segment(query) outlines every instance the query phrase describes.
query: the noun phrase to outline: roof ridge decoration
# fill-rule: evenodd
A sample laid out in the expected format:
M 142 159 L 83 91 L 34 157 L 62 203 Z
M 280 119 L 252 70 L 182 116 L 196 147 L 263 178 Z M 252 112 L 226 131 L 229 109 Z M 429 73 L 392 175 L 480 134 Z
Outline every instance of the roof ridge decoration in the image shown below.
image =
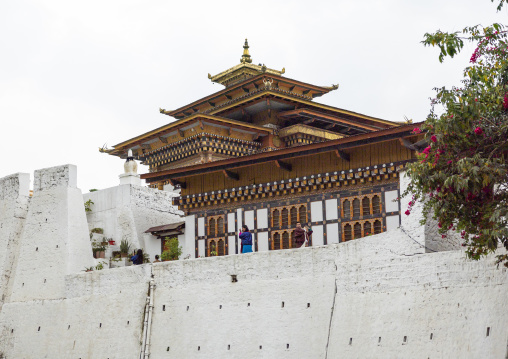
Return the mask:
M 248 40 L 245 39 L 243 54 L 240 60 L 240 64 L 234 66 L 218 74 L 213 76 L 209 72 L 208 77 L 212 82 L 219 83 L 227 87 L 255 76 L 263 73 L 281 76 L 285 73 L 285 67 L 280 71 L 268 68 L 266 65 L 262 64 L 256 65 L 252 63 L 252 59 L 249 50 Z

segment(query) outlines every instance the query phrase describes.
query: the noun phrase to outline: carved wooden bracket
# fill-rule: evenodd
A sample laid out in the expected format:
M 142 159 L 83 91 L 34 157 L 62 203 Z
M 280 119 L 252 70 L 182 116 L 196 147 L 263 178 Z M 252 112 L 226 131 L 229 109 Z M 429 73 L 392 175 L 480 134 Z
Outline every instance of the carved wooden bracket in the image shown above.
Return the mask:
M 238 181 L 239 179 L 239 175 L 237 173 L 227 170 L 223 170 L 223 174 L 228 178 Z
M 167 144 L 168 143 L 168 139 L 164 137 L 160 136 L 162 137 L 159 137 L 159 140 L 163 143 Z
M 293 171 L 292 170 L 292 165 L 288 163 L 279 160 L 275 160 L 275 163 L 277 167 L 289 172 Z
M 350 155 L 340 150 L 335 150 L 335 152 L 336 156 L 348 162 L 350 161 Z

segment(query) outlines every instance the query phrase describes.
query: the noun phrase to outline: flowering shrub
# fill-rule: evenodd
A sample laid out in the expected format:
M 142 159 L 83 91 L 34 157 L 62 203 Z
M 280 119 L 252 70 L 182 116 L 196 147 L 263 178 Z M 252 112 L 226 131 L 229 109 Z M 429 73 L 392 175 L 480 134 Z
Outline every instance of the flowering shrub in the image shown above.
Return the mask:
M 425 34 L 424 45 L 440 47 L 439 61 L 447 56 L 452 57 L 462 49 L 464 41 L 476 42 L 477 46 L 470 60 L 470 66 L 465 69 L 461 87 L 436 89 L 436 98 L 432 100 L 430 113 L 425 123 L 414 129 L 414 134 L 423 133 L 429 144 L 407 170 L 412 181 L 404 195 L 414 194 L 405 215 L 410 215 L 412 206 L 419 200 L 424 202 L 424 219 L 430 212 L 439 223 L 439 231 L 444 237 L 449 230 L 460 232 L 469 257 L 475 260 L 496 250 L 500 241 L 508 250 L 508 169 L 507 165 L 508 151 L 508 52 L 507 33 L 503 25 L 495 24 L 489 27 L 475 26 L 465 28 L 462 32 Z M 508 267 L 508 255 L 498 255 L 498 262 Z M 499 10 L 506 0 L 499 2 Z

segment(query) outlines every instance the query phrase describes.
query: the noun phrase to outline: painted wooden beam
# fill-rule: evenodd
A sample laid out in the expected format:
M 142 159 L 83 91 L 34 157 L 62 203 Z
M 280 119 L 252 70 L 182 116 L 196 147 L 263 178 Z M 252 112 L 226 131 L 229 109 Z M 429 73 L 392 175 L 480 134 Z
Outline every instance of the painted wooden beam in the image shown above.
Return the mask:
M 336 156 L 348 162 L 350 161 L 350 155 L 346 153 L 343 151 L 339 150 L 335 150 L 335 152 Z
M 178 129 L 178 134 L 179 132 L 180 137 L 184 137 L 184 131 L 180 129 Z
M 286 171 L 291 172 L 292 170 L 292 165 L 286 162 L 284 162 L 280 160 L 275 160 L 275 163 L 277 167 Z
M 223 174 L 228 178 L 238 181 L 239 179 L 239 175 L 237 173 L 227 170 L 222 170 Z
M 204 126 L 203 121 L 199 120 L 198 123 L 199 128 L 202 130 L 204 129 Z
M 159 137 L 159 140 L 163 143 L 167 144 L 168 143 L 168 139 L 164 137 L 160 136 L 162 137 Z
M 311 123 L 315 122 L 315 119 L 309 119 L 302 122 L 307 125 L 307 124 L 311 124 Z
M 247 93 L 249 93 L 249 89 L 245 87 L 242 87 L 242 90 Z
M 151 149 L 151 148 L 150 144 L 141 144 L 141 147 L 144 149 Z

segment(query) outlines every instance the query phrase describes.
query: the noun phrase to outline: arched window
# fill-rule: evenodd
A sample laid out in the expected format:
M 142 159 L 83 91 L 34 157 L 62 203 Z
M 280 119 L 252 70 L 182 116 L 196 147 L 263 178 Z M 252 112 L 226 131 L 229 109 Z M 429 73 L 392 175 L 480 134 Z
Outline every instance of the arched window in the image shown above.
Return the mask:
M 361 238 L 362 236 L 362 231 L 361 224 L 358 222 L 354 224 L 354 239 Z
M 291 234 L 291 246 L 289 247 L 294 248 L 296 247 L 294 240 L 295 235 L 295 231 L 292 231 Z
M 281 224 L 283 227 L 288 226 L 289 216 L 288 210 L 287 208 L 283 208 L 281 214 Z
M 216 235 L 216 222 L 214 218 L 212 218 L 209 220 L 208 233 L 209 231 L 208 235 L 212 237 L 215 237 Z
M 377 234 L 382 232 L 382 224 L 380 220 L 376 220 L 374 223 L 374 233 Z
M 284 231 L 282 235 L 282 249 L 289 249 L 289 233 L 286 231 Z
M 381 213 L 381 204 L 380 197 L 377 195 L 376 195 L 372 198 L 372 202 L 373 214 L 377 214 Z
M 224 221 L 223 217 L 219 217 L 217 220 L 217 231 L 218 235 L 220 235 L 224 233 Z
M 349 200 L 345 200 L 343 203 L 343 214 L 345 219 L 350 219 L 351 217 L 350 205 L 350 201 Z
M 364 227 L 364 235 L 366 236 L 374 233 L 372 233 L 372 228 L 370 227 L 372 227 L 370 222 L 365 222 Z
M 344 227 L 344 241 L 348 241 L 352 239 L 351 226 L 350 224 L 346 224 Z
M 224 256 L 225 252 L 225 244 L 223 239 L 220 239 L 217 243 L 217 255 L 220 256 Z
M 353 205 L 353 217 L 359 217 L 360 215 L 360 200 L 357 198 L 355 198 L 352 203 Z
M 298 221 L 298 209 L 296 207 L 292 207 L 290 211 L 290 215 L 291 221 L 290 225 L 293 226 L 295 226 Z
M 211 240 L 209 244 L 209 255 L 211 256 L 215 256 L 217 255 L 216 250 L 216 242 L 213 240 Z
M 275 209 L 272 213 L 272 221 L 273 227 L 277 228 L 280 227 L 280 213 L 278 209 Z
M 273 248 L 276 249 L 280 249 L 281 247 L 280 239 L 280 235 L 279 233 L 275 233 L 273 237 Z
M 299 220 L 302 225 L 307 222 L 307 211 L 306 206 L 303 205 L 299 207 Z
M 370 215 L 370 201 L 368 197 L 364 197 L 362 200 L 362 208 L 363 212 L 362 214 L 363 216 Z

